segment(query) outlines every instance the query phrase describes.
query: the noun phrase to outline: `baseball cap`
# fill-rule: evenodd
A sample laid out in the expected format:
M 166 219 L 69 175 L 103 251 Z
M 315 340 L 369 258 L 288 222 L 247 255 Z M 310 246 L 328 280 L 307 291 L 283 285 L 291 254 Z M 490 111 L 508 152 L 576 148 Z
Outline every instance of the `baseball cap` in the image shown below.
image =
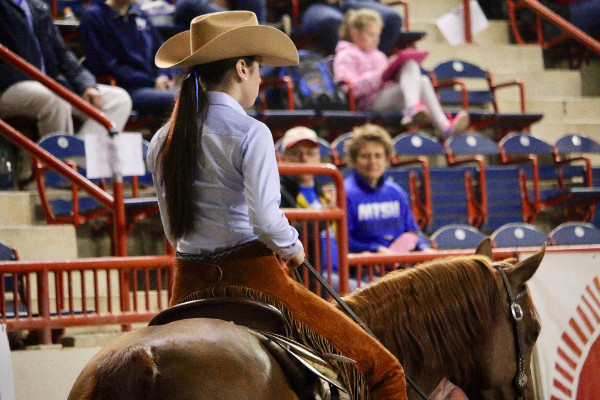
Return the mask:
M 290 129 L 286 131 L 282 139 L 281 146 L 281 150 L 284 151 L 290 147 L 302 141 L 308 141 L 312 143 L 318 147 L 319 143 L 318 137 L 315 131 L 307 127 L 299 126 Z

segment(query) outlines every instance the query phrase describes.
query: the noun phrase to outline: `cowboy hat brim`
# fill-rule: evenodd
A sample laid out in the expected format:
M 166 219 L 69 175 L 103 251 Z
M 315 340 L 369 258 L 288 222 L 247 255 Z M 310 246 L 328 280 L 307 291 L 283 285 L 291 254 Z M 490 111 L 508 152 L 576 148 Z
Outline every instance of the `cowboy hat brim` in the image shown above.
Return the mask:
M 168 68 L 185 67 L 208 63 L 229 58 L 247 56 L 261 56 L 263 64 L 273 66 L 282 66 L 297 65 L 299 61 L 297 49 L 291 39 L 282 32 L 272 27 L 260 25 L 244 26 L 227 31 L 211 40 L 193 53 L 191 49 L 190 30 L 177 34 L 165 42 L 158 51 L 155 57 L 155 64 L 161 68 Z

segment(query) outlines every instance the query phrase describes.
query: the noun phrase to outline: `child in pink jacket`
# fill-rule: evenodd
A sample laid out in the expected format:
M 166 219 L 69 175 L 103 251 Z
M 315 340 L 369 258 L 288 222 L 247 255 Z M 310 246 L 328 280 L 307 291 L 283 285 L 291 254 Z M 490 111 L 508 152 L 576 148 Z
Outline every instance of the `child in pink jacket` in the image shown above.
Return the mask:
M 335 80 L 349 82 L 353 88 L 358 110 L 386 113 L 403 110 L 404 116 L 401 123 L 406 126 L 419 125 L 431 121 L 444 138 L 464 132 L 470 124 L 467 112 L 459 111 L 451 121 L 443 111 L 430 80 L 427 76 L 423 76 L 418 62 L 410 58 L 400 66 L 397 80 L 384 81 L 381 76 L 390 63 L 390 59 L 377 48 L 379 43 L 382 26 L 382 20 L 378 13 L 368 9 L 348 10 L 340 29 L 340 40 L 336 48 L 333 66 Z

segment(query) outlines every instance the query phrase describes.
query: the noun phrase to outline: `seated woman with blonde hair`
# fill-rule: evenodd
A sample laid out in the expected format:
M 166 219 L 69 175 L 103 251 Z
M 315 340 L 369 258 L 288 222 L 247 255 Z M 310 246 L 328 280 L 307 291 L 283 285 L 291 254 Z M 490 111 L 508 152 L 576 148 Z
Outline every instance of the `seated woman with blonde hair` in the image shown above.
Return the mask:
M 354 128 L 352 138 L 345 144 L 345 152 L 349 159 L 349 164 L 354 170 L 344 179 L 347 201 L 347 213 L 349 237 L 349 251 L 355 253 L 367 251 L 372 252 L 392 252 L 430 249 L 429 245 L 424 238 L 416 234 L 419 229 L 414 219 L 408 195 L 404 189 L 394 182 L 384 179 L 384 174 L 393 154 L 393 148 L 390 135 L 385 129 L 377 125 L 368 124 Z

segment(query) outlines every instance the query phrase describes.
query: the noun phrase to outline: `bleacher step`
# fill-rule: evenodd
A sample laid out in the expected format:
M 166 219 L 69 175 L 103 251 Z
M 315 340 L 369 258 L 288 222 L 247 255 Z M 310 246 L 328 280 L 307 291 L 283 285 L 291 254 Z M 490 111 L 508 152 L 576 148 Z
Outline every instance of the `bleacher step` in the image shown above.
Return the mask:
M 544 68 L 541 47 L 533 45 L 493 45 L 495 46 L 472 44 L 453 47 L 447 44 L 440 44 L 429 42 L 417 42 L 416 47 L 422 49 L 429 50 L 429 55 L 423 62 L 423 68 L 430 69 L 442 62 L 452 59 L 461 59 L 479 66 L 492 72 L 492 76 L 495 77 L 496 73 L 532 73 L 544 71 Z
M 70 225 L 41 225 L 37 226 L 29 225 L 15 225 L 11 226 L 0 226 L 0 242 L 1 242 L 17 250 L 20 260 L 56 260 L 73 259 L 77 258 L 77 249 L 76 234 L 74 226 Z
M 555 120 L 562 120 L 563 118 L 578 119 L 596 119 L 600 120 L 600 98 L 556 97 L 557 98 L 535 99 L 526 99 L 526 110 L 529 112 L 539 112 L 544 114 L 544 121 Z M 507 112 L 520 112 L 520 102 L 513 100 L 502 100 L 498 102 L 500 110 Z
M 474 36 L 473 37 L 474 44 L 483 45 L 505 45 L 510 43 L 510 37 L 509 32 L 510 26 L 507 21 L 491 20 L 490 19 L 488 28 Z M 421 39 L 418 43 L 423 45 L 434 44 L 441 44 L 448 45 L 448 42 L 436 25 L 435 20 L 417 20 L 411 17 L 410 26 L 410 31 L 422 31 L 427 32 L 426 36 Z
M 562 136 L 567 133 L 578 133 L 582 135 L 588 136 L 596 141 L 600 141 L 600 119 L 591 120 L 565 119 L 561 121 L 546 121 L 543 119 L 539 122 L 531 126 L 531 133 L 543 139 L 548 142 L 553 143 Z
M 91 333 L 71 334 L 62 336 L 61 342 L 63 346 L 68 347 L 86 348 L 93 347 L 103 347 L 113 340 L 124 333 L 121 332 L 89 332 Z
M 581 76 L 578 71 L 558 70 L 546 70 L 542 72 L 506 72 L 493 74 L 494 83 L 498 84 L 507 81 L 518 80 L 523 82 L 525 86 L 525 95 L 526 99 L 544 99 L 550 97 L 554 98 L 558 96 L 573 97 L 578 97 L 581 93 Z M 515 99 L 514 94 L 519 92 L 515 89 L 502 89 L 497 91 L 497 98 L 502 100 L 507 99 Z
M 0 227 L 12 225 L 29 225 L 33 223 L 33 214 L 31 194 L 30 192 L 15 191 L 0 191 Z

